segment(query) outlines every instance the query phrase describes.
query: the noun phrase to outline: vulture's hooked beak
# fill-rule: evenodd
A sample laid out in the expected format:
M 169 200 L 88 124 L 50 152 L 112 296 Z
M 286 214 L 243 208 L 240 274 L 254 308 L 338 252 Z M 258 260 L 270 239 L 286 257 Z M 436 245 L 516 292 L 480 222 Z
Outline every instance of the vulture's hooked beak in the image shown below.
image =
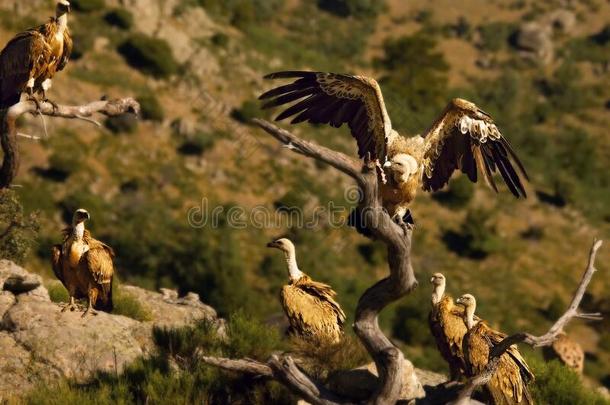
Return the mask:
M 390 168 L 392 164 L 391 161 L 387 160 L 389 161 L 387 161 L 383 164 L 383 168 Z
M 274 241 L 267 243 L 266 247 L 267 246 L 269 248 L 279 248 L 279 244 L 275 241 Z
M 430 283 L 434 283 L 435 278 L 433 277 L 430 278 Z
M 459 297 L 456 301 L 456 303 L 464 306 L 466 305 L 464 303 L 462 297 Z

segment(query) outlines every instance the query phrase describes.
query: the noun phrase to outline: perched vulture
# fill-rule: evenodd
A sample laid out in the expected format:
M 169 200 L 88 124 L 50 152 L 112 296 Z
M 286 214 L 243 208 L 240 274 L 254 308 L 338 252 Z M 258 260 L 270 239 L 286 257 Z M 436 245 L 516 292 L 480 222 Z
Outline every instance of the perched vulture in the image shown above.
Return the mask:
M 46 101 L 46 92 L 51 86 L 51 81 L 57 71 L 61 71 L 66 66 L 71 53 L 73 44 L 67 24 L 67 18 L 71 8 L 70 3 L 66 0 L 58 0 L 56 7 L 56 15 L 49 20 L 46 24 L 30 29 L 18 34 L 8 42 L 0 54 L 0 109 L 6 109 L 19 102 L 22 92 L 27 93 L 33 101 L 39 102 L 33 95 L 38 92 Z
M 532 405 L 533 401 L 527 385 L 534 380 L 534 376 L 518 350 L 517 346 L 513 345 L 501 356 L 497 370 L 490 381 L 485 385 L 493 405 L 510 405 L 515 404 Z M 474 315 L 476 307 L 476 300 L 471 294 L 465 294 L 456 301 L 465 307 L 464 320 L 468 329 L 463 341 L 463 351 L 466 362 L 467 376 L 473 376 L 483 372 L 488 362 L 490 352 L 493 347 L 501 342 L 507 335 L 493 329 L 484 322 L 475 320 Z
M 543 353 L 545 360 L 549 361 L 555 359 L 557 359 L 566 366 L 571 368 L 579 374 L 583 374 L 585 354 L 580 344 L 572 339 L 566 334 L 562 332 L 550 347 L 543 347 Z
M 299 270 L 296 259 L 295 246 L 291 241 L 284 238 L 267 243 L 267 247 L 276 248 L 284 252 L 290 280 L 288 284 L 282 287 L 280 295 L 280 300 L 290 325 L 289 333 L 303 338 L 307 340 L 337 342 L 341 339 L 343 332 L 343 326 L 346 318 L 344 312 L 334 298 L 336 294 L 329 285 L 315 281 Z
M 440 353 L 445 360 L 449 365 L 451 381 L 458 381 L 461 376 L 465 375 L 466 366 L 462 349 L 463 338 L 467 331 L 464 321 L 464 307 L 455 305 L 452 297 L 445 293 L 446 283 L 446 279 L 442 273 L 435 273 L 430 280 L 434 289 L 432 295 L 432 308 L 429 314 L 429 324 L 431 332 L 435 339 Z M 479 317 L 475 317 L 478 322 Z
M 408 208 L 420 186 L 426 191 L 437 191 L 447 184 L 454 170 L 460 170 L 474 183 L 480 174 L 492 189 L 497 190 L 492 174 L 499 171 L 509 189 L 518 198 L 527 195 L 513 162 L 523 177 L 528 178 L 525 170 L 509 143 L 502 135 L 489 115 L 470 102 L 462 99 L 453 99 L 423 135 L 406 138 L 398 134 L 392 127 L 378 83 L 372 78 L 323 72 L 285 71 L 266 75 L 266 79 L 297 79 L 292 83 L 277 87 L 262 94 L 259 98 L 267 101 L 262 108 L 269 108 L 295 102 L 277 117 L 277 121 L 294 116 L 292 124 L 306 121 L 316 124 L 329 124 L 334 127 L 340 127 L 346 122 L 357 142 L 359 158 L 372 158 L 380 168 L 381 194 L 384 206 L 392 217 L 400 223 L 409 222 Z M 357 215 L 350 220 L 358 228 L 359 220 Z
M 64 229 L 64 240 L 62 244 L 53 246 L 52 251 L 52 267 L 56 276 L 63 284 L 68 291 L 70 298 L 70 302 L 64 309 L 76 310 L 75 299 L 88 299 L 88 307 L 83 316 L 89 313 L 96 314 L 96 309 L 109 312 L 113 309 L 112 296 L 112 283 L 114 271 L 113 264 L 114 252 L 109 246 L 93 238 L 85 226 L 85 221 L 91 218 L 89 214 L 85 209 L 77 209 L 73 216 L 72 226 Z

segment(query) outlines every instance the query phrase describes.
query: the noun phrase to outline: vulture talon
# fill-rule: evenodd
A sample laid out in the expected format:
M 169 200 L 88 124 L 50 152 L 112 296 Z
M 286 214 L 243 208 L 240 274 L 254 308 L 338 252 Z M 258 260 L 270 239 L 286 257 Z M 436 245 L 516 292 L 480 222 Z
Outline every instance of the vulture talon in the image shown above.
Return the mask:
M 46 98 L 42 101 L 49 104 L 51 104 L 51 105 L 53 109 L 53 114 L 57 114 L 59 110 L 59 108 L 58 104 L 51 100 L 47 98 Z
M 97 316 L 98 314 L 98 312 L 92 308 L 87 308 L 83 313 L 81 317 L 84 318 L 88 316 L 86 315 L 92 314 L 90 315 Z

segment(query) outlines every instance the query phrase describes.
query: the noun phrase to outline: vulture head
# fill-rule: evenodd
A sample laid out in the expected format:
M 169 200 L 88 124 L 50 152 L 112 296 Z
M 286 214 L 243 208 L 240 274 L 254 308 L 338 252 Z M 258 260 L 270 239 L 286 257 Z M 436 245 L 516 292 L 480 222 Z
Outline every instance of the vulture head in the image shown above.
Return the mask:
M 79 208 L 74 212 L 73 217 L 73 224 L 76 225 L 90 219 L 90 217 L 89 213 L 85 209 Z
M 430 281 L 433 286 L 432 301 L 433 305 L 439 303 L 443 297 L 445 290 L 446 280 L 444 275 L 440 273 L 434 273 L 431 278 Z
M 476 308 L 476 300 L 474 296 L 470 294 L 464 294 L 456 300 L 457 303 L 463 306 L 468 309 L 469 308 Z
M 418 172 L 419 166 L 415 158 L 407 154 L 400 153 L 393 156 L 384 164 L 384 168 L 389 169 L 391 175 L 395 182 L 404 182 L 408 181 L 410 177 Z
M 434 273 L 431 278 L 430 281 L 435 287 L 438 286 L 445 286 L 446 282 L 445 276 L 441 273 Z
M 475 325 L 474 318 L 474 314 L 476 307 L 476 300 L 474 296 L 470 294 L 464 294 L 456 300 L 457 303 L 465 307 L 464 316 L 464 320 L 466 324 L 468 329 L 471 329 Z
M 56 10 L 56 17 L 58 18 L 65 14 L 67 14 L 71 12 L 71 5 L 69 1 L 67 0 L 59 0 L 57 1 Z
M 281 238 L 268 243 L 267 247 L 280 249 L 284 254 L 288 268 L 289 278 L 294 281 L 300 279 L 304 274 L 299 270 L 296 259 L 296 252 L 294 244 L 290 240 L 286 238 Z
M 281 238 L 279 239 L 278 239 L 268 243 L 266 247 L 272 248 L 276 248 L 286 253 L 291 253 L 295 251 L 295 247 L 294 245 L 289 239 L 285 238 Z

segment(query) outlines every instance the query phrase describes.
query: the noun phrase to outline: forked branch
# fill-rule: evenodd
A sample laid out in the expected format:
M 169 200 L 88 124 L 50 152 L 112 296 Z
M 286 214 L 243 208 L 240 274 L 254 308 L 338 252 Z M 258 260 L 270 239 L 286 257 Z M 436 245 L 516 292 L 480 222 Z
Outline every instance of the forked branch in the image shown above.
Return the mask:
M 17 142 L 18 133 L 17 128 L 17 119 L 24 114 L 29 113 L 69 119 L 79 119 L 96 123 L 90 117 L 97 113 L 109 116 L 115 116 L 127 113 L 139 114 L 140 107 L 137 101 L 132 98 L 123 98 L 125 99 L 105 100 L 95 101 L 85 105 L 75 106 L 54 105 L 48 102 L 40 102 L 39 109 L 33 101 L 21 101 L 2 113 L 0 125 L 0 140 L 4 155 L 2 166 L 0 170 L 0 189 L 9 187 L 17 174 L 19 168 L 20 160 Z
M 377 171 L 375 163 L 368 158 L 364 165 L 359 161 L 334 150 L 303 140 L 291 133 L 263 120 L 255 119 L 255 123 L 293 152 L 309 157 L 328 164 L 353 178 L 360 188 L 362 197 L 358 207 L 362 215 L 362 219 L 375 238 L 384 242 L 388 250 L 389 275 L 365 291 L 358 302 L 353 328 L 374 360 L 379 374 L 378 386 L 367 402 L 373 404 L 386 405 L 395 404 L 399 398 L 402 388 L 403 368 L 404 360 L 402 352 L 383 334 L 378 324 L 378 315 L 386 306 L 404 296 L 418 285 L 411 264 L 411 232 L 396 224 L 383 208 L 378 194 Z M 288 356 L 273 356 L 267 364 L 248 360 L 236 360 L 206 357 L 201 357 L 202 361 L 225 369 L 247 373 L 252 373 L 276 379 L 310 403 L 327 405 L 351 403 L 349 399 L 343 398 L 331 392 L 318 382 L 314 381 L 297 367 L 293 359 Z
M 595 266 L 596 253 L 602 244 L 602 240 L 595 240 L 591 248 L 587 266 L 582 278 L 571 302 L 567 310 L 551 327 L 545 335 L 537 336 L 524 332 L 517 333 L 507 337 L 491 350 L 488 363 L 484 371 L 480 374 L 471 378 L 460 392 L 458 398 L 453 404 L 460 405 L 468 404 L 473 393 L 476 388 L 489 382 L 491 378 L 496 371 L 499 364 L 499 359 L 512 345 L 520 343 L 525 343 L 533 347 L 542 347 L 551 345 L 556 341 L 563 330 L 569 322 L 576 318 L 593 320 L 597 320 L 601 319 L 601 313 L 583 313 L 579 311 L 579 307 L 585 292 L 591 280 L 593 275 L 597 270 Z

